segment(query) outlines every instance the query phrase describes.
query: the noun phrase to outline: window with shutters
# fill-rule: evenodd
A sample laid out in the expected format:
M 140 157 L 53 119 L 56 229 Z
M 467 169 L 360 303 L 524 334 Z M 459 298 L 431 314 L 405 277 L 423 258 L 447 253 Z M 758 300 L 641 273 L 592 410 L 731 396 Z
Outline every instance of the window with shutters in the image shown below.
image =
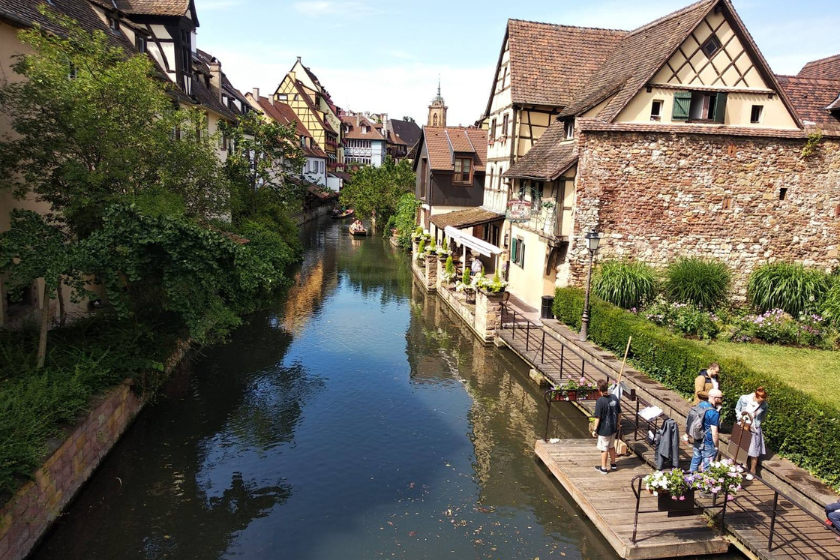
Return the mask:
M 675 92 L 672 120 L 710 121 L 721 123 L 725 123 L 727 96 L 725 92 L 714 93 L 704 92 Z
M 514 237 L 512 240 L 511 257 L 511 262 L 512 262 L 522 268 L 524 268 L 525 247 L 525 243 L 523 239 Z
M 674 103 L 672 117 L 675 120 L 687 120 L 689 117 L 691 105 L 692 95 L 690 92 L 685 92 L 679 91 L 674 93 Z

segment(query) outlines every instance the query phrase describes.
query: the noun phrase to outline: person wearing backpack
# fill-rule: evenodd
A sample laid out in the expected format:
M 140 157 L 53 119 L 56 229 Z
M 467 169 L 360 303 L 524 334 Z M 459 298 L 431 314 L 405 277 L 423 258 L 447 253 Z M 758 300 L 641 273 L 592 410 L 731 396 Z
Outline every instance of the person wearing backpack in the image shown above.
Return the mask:
M 724 394 L 719 389 L 712 389 L 708 394 L 708 401 L 702 400 L 703 392 L 700 393 L 701 402 L 690 410 L 687 421 L 686 432 L 693 440 L 693 453 L 689 472 L 697 472 L 702 463 L 703 469 L 707 468 L 718 452 L 720 416 L 719 408 Z

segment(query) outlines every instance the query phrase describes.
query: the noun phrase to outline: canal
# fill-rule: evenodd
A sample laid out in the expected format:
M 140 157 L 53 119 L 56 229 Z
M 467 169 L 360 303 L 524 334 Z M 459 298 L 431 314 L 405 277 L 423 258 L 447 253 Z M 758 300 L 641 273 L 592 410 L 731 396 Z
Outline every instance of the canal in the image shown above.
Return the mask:
M 98 559 L 136 560 L 229 558 L 310 560 L 398 558 L 511 559 L 615 559 L 612 550 L 533 456 L 534 439 L 541 436 L 546 410 L 539 391 L 528 379 L 528 368 L 510 352 L 480 345 L 468 329 L 453 320 L 437 297 L 427 297 L 413 284 L 409 260 L 381 238 L 351 239 L 342 223 L 325 221 L 304 227 L 306 254 L 290 291 L 235 332 L 229 344 L 204 350 L 189 361 L 129 430 L 32 557 L 37 560 Z M 573 407 L 555 406 L 554 437 L 586 437 L 586 420 Z

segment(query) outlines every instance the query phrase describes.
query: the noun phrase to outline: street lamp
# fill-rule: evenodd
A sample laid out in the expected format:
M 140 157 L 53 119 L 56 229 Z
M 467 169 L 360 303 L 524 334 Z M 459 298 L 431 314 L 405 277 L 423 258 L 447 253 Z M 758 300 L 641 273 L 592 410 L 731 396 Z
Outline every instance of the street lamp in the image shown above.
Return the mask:
M 594 255 L 597 250 L 601 238 L 593 228 L 590 232 L 586 233 L 585 237 L 590 255 L 585 296 L 585 302 L 581 322 L 581 327 L 579 337 L 579 341 L 586 341 L 588 337 L 588 329 L 590 317 L 590 298 L 591 278 Z

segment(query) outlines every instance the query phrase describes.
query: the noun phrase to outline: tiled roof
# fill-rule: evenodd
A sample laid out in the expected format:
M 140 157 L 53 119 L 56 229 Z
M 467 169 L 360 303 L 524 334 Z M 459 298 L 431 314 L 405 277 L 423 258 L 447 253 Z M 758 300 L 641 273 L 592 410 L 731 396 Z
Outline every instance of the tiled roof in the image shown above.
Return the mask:
M 181 16 L 185 15 L 190 5 L 190 0 L 116 0 L 117 7 L 122 11 L 129 14 L 146 15 L 173 16 Z
M 458 228 L 464 228 L 499 220 L 504 218 L 504 214 L 499 214 L 480 207 L 475 207 L 441 214 L 437 214 L 431 217 L 430 221 L 440 229 L 444 229 L 448 226 L 452 226 Z
M 454 152 L 473 153 L 476 171 L 485 171 L 486 161 L 487 131 L 482 129 L 454 127 L 441 128 L 437 127 L 424 127 L 423 134 L 429 156 L 431 170 L 448 171 L 454 170 Z
M 693 29 L 717 6 L 721 6 L 728 15 L 733 26 L 742 33 L 745 50 L 754 60 L 756 67 L 768 83 L 768 87 L 777 92 L 785 105 L 794 113 L 794 118 L 798 121 L 792 104 L 772 73 L 767 63 L 729 0 L 702 0 L 636 29 L 625 36 L 590 81 L 581 91 L 575 102 L 562 111 L 561 116 L 578 116 L 604 101 L 610 100 L 596 117 L 607 122 L 613 121 L 619 113 L 664 64 Z
M 837 102 L 840 95 L 840 79 L 823 79 L 805 78 L 797 76 L 777 76 L 779 82 L 787 93 L 799 116 L 806 126 L 818 128 L 824 131 L 840 131 L 840 120 L 830 112 Z
M 327 158 L 326 153 L 316 144 L 312 141 L 312 137 L 309 131 L 302 123 L 291 107 L 278 101 L 273 102 L 267 97 L 260 96 L 257 102 L 264 113 L 279 123 L 287 126 L 294 123 L 296 135 L 306 137 L 310 139 L 308 147 L 302 148 L 305 154 L 310 157 Z
M 192 79 L 192 92 L 193 96 L 201 105 L 210 110 L 231 121 L 236 121 L 237 115 L 221 102 L 217 94 L 209 89 L 204 83 L 202 79 Z
M 718 0 L 702 0 L 630 32 L 623 38 L 573 102 L 563 111 L 562 115 L 577 115 L 590 109 L 611 96 L 614 96 L 602 111 L 599 117 L 606 121 L 611 121 L 626 104 L 668 59 L 689 34 L 718 2 Z
M 509 178 L 553 180 L 569 169 L 577 160 L 576 142 L 570 141 L 565 141 L 565 130 L 563 121 L 554 121 L 526 155 L 520 158 L 516 162 L 503 176 Z
M 310 111 L 314 117 L 324 129 L 329 132 L 336 133 L 330 124 L 323 116 L 319 108 L 315 107 L 314 102 L 307 93 L 304 88 L 305 88 L 304 84 L 298 80 L 295 80 L 294 83 L 297 93 L 305 102 Z
M 804 78 L 829 79 L 840 80 L 840 54 L 809 62 L 803 67 L 797 75 L 797 77 Z
M 395 134 L 409 146 L 413 146 L 419 139 L 422 131 L 420 127 L 414 122 L 395 119 L 390 119 L 389 122 Z
M 400 145 L 406 145 L 408 144 L 404 141 L 392 131 L 386 131 L 387 137 L 387 141 L 389 144 Z
M 799 129 L 778 129 L 739 127 L 717 124 L 681 124 L 669 125 L 654 123 L 649 124 L 643 123 L 613 123 L 605 122 L 599 119 L 587 118 L 577 120 L 577 129 L 583 132 L 626 132 L 659 133 L 694 134 L 730 136 L 782 138 L 799 139 L 807 137 L 807 132 Z
M 346 115 L 339 117 L 345 130 L 343 137 L 347 139 L 360 139 L 378 141 L 385 141 L 385 139 L 375 126 L 366 117 L 358 115 L 352 116 Z M 362 131 L 362 125 L 367 127 L 367 132 Z M 348 125 L 350 128 L 349 132 L 347 129 Z
M 518 20 L 508 20 L 508 37 L 510 53 L 511 93 L 513 103 L 562 107 L 571 103 L 575 95 L 601 65 L 627 32 L 614 30 L 565 26 Z

